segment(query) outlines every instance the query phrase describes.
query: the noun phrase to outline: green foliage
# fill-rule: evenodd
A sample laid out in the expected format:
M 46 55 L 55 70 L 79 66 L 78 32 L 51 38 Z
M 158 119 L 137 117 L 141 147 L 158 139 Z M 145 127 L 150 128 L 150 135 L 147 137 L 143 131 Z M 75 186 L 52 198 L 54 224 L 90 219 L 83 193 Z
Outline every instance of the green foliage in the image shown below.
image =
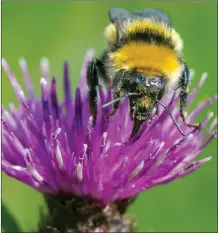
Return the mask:
M 1 207 L 2 213 L 2 228 L 4 231 L 5 232 L 22 232 L 19 225 L 16 220 L 16 218 L 12 215 L 10 211 L 4 203 L 3 202 Z
M 18 58 L 22 56 L 27 60 L 34 85 L 39 95 L 39 81 L 40 77 L 39 66 L 39 61 L 42 56 L 48 57 L 51 65 L 51 74 L 57 74 L 58 86 L 61 86 L 63 60 L 69 60 L 71 77 L 74 88 L 78 81 L 82 62 L 86 50 L 92 47 L 96 49 L 97 54 L 100 54 L 104 46 L 103 33 L 104 28 L 108 23 L 107 10 L 112 7 L 121 7 L 131 10 L 146 8 L 161 8 L 170 15 L 174 26 L 182 36 L 185 44 L 184 55 L 189 66 L 195 70 L 195 76 L 192 82 L 192 89 L 197 84 L 202 72 L 208 72 L 209 78 L 197 98 L 189 108 L 193 108 L 200 100 L 216 93 L 217 80 L 216 65 L 217 37 L 216 2 L 165 2 L 125 1 L 65 2 L 31 2 L 2 2 L 2 47 L 3 55 L 8 61 L 20 82 L 22 78 L 18 65 Z M 217 141 L 213 141 L 200 156 L 205 157 L 211 155 L 213 159 L 192 175 L 169 184 L 152 189 L 143 193 L 131 207 L 129 212 L 138 217 L 138 230 L 149 232 L 189 232 L 217 232 L 217 215 L 216 209 L 217 203 L 217 191 L 216 187 L 217 179 L 217 156 L 216 149 Z M 14 215 L 19 221 L 25 232 L 37 226 L 39 212 L 39 206 L 42 202 L 41 194 L 10 178 L 3 175 L 2 186 L 2 192 L 3 200 Z M 13 91 L 5 74 L 3 74 L 2 88 L 3 93 L 2 97 L 4 106 L 13 101 L 17 103 Z M 209 108 L 217 114 L 215 104 Z M 3 211 L 3 222 L 6 217 Z M 63 93 L 61 88 L 58 93 Z M 205 116 L 201 115 L 201 119 Z

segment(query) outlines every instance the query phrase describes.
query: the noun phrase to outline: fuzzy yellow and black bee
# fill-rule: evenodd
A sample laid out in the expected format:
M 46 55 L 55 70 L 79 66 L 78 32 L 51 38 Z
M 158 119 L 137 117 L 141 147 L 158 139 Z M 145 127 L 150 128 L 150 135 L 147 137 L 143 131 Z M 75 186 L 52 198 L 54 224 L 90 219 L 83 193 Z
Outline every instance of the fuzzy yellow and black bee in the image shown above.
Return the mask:
M 184 135 L 165 105 L 160 101 L 166 92 L 170 90 L 180 89 L 180 114 L 183 121 L 187 126 L 197 128 L 200 126 L 188 124 L 185 117 L 184 110 L 187 100 L 189 84 L 190 82 L 188 65 L 184 62 L 182 55 L 183 45 L 181 37 L 172 26 L 169 17 L 161 11 L 154 9 L 147 9 L 140 11 L 128 12 L 127 10 L 118 8 L 112 8 L 109 12 L 109 16 L 111 23 L 105 30 L 105 36 L 107 43 L 107 47 L 99 60 L 95 58 L 89 63 L 87 71 L 87 82 L 89 90 L 89 97 L 90 109 L 93 119 L 93 125 L 95 124 L 97 115 L 97 90 L 100 80 L 108 87 L 113 88 L 113 111 L 104 118 L 106 118 L 115 114 L 119 106 L 120 101 L 124 96 L 128 96 L 130 105 L 130 117 L 134 122 L 131 137 L 136 135 L 142 123 L 147 120 L 149 116 L 158 103 L 163 106 L 167 111 L 179 130 Z

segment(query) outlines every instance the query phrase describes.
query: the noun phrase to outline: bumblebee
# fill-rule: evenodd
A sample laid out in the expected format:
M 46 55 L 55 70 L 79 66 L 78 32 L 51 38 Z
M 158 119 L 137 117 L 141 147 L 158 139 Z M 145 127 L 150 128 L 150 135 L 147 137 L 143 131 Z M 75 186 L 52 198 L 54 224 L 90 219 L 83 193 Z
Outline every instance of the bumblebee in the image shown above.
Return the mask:
M 120 101 L 124 96 L 128 96 L 130 105 L 130 118 L 134 121 L 131 137 L 135 136 L 140 128 L 141 124 L 148 119 L 151 113 L 158 103 L 165 108 L 181 133 L 185 136 L 175 121 L 165 105 L 160 101 L 166 92 L 170 90 L 180 89 L 180 115 L 186 126 L 200 128 L 196 125 L 188 124 L 185 117 L 184 110 L 186 105 L 190 80 L 189 75 L 189 68 L 182 58 L 183 42 L 180 36 L 172 26 L 169 17 L 164 12 L 154 9 L 147 9 L 140 11 L 128 12 L 127 10 L 118 8 L 112 8 L 109 12 L 109 16 L 111 23 L 105 30 L 105 37 L 107 42 L 107 46 L 100 60 L 95 58 L 89 63 L 87 70 L 87 83 L 89 90 L 89 97 L 90 111 L 93 118 L 93 125 L 95 125 L 97 114 L 97 89 L 101 80 L 108 87 L 113 89 L 113 111 L 106 116 L 105 119 L 115 114 L 119 106 Z

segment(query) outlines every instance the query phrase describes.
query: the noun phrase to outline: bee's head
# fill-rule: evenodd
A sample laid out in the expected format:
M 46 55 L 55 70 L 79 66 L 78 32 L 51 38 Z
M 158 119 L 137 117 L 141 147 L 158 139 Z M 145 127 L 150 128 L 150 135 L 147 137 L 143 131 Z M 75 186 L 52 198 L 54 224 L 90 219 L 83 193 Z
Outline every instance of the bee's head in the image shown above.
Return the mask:
M 142 74 L 138 73 L 131 75 L 131 77 L 129 83 L 129 90 L 132 92 L 136 92 L 143 93 L 147 95 L 154 95 L 164 91 L 165 87 L 165 78 L 163 77 L 158 77 L 152 76 L 154 77 L 148 77 Z
M 131 118 L 133 119 L 137 119 L 141 121 L 145 121 L 146 120 L 153 109 L 156 103 L 156 99 L 161 99 L 163 95 L 165 88 L 165 79 L 162 77 L 147 77 L 141 74 L 135 74 L 130 78 L 129 87 L 129 92 L 133 92 L 139 95 L 135 95 L 129 96 L 130 102 L 131 114 Z

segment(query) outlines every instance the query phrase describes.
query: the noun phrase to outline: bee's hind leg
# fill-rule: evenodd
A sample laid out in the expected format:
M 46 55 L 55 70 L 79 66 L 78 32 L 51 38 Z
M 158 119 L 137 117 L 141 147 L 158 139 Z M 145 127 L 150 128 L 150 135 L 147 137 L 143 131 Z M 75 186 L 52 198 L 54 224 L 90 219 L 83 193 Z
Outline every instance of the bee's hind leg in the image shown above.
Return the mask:
M 187 105 L 188 90 L 190 81 L 189 70 L 186 64 L 182 74 L 180 81 L 180 85 L 181 89 L 180 94 L 180 115 L 183 121 L 186 126 L 191 127 L 198 129 L 200 129 L 200 125 L 198 124 L 191 124 L 186 121 L 185 111 L 186 103 Z

